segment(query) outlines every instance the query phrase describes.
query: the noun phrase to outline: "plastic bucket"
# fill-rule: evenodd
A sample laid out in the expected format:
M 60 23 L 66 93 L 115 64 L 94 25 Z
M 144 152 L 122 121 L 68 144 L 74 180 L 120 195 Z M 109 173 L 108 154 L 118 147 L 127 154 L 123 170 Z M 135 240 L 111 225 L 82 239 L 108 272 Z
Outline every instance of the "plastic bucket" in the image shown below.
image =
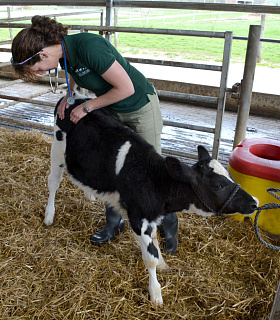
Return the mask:
M 267 188 L 280 188 L 280 141 L 263 138 L 259 139 L 254 138 L 243 140 L 233 151 L 230 155 L 228 169 L 237 183 L 250 194 L 259 199 L 259 206 L 271 202 L 280 203 L 280 201 L 268 193 L 266 192 Z M 263 210 L 258 220 L 258 225 L 272 234 L 276 235 L 280 235 L 280 209 L 272 209 L 270 210 Z M 244 216 L 240 214 L 237 214 L 232 217 L 240 221 L 244 221 Z M 255 214 L 251 216 L 254 221 Z

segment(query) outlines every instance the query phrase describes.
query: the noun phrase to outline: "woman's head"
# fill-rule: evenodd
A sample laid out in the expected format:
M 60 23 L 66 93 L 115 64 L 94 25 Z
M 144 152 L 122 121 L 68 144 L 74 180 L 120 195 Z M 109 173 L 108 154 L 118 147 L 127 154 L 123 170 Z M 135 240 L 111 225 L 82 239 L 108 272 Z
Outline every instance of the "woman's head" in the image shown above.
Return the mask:
M 62 36 L 68 34 L 68 27 L 64 26 L 53 19 L 43 16 L 34 16 L 31 21 L 32 21 L 32 27 L 21 30 L 14 39 L 12 45 L 12 57 L 11 62 L 16 72 L 19 76 L 21 78 L 28 81 L 36 80 L 38 77 L 35 72 L 29 69 L 35 64 L 40 61 L 40 53 L 42 49 L 53 45 L 60 44 L 60 40 Z

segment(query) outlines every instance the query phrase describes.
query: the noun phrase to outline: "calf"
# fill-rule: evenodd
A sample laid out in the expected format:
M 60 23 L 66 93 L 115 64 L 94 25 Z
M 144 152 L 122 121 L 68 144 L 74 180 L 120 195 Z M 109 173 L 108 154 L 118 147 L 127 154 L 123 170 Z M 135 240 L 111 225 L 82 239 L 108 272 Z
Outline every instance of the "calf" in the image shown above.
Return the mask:
M 112 118 L 104 108 L 90 113 L 76 124 L 70 122 L 70 111 L 84 101 L 77 99 L 75 104 L 65 111 L 65 119 L 61 121 L 57 115 L 54 130 L 54 139 L 51 151 L 51 171 L 48 179 L 49 189 L 49 197 L 46 209 L 44 223 L 50 226 L 53 222 L 55 210 L 54 204 L 55 194 L 62 179 L 62 174 L 65 166 L 71 180 L 87 194 L 93 194 L 110 205 L 128 220 L 139 242 L 142 252 L 142 257 L 149 273 L 149 291 L 151 300 L 158 305 L 162 304 L 161 286 L 157 280 L 156 268 L 162 268 L 166 266 L 160 251 L 156 235 L 157 227 L 165 215 L 173 212 L 185 210 L 206 216 L 237 213 L 250 214 L 256 210 L 257 204 L 255 200 L 235 183 L 220 163 L 210 157 L 206 149 L 202 146 L 198 146 L 198 161 L 193 166 L 189 166 L 170 156 L 165 158 L 158 154 L 153 147 L 132 130 Z

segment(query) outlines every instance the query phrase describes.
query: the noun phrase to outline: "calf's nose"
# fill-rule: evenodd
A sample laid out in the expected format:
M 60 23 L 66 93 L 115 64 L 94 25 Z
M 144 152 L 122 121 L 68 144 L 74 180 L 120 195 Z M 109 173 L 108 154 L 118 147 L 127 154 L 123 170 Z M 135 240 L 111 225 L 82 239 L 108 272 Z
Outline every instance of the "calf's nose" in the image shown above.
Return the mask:
M 259 200 L 255 197 L 253 197 L 254 201 L 251 206 L 253 211 L 257 210 L 259 205 Z

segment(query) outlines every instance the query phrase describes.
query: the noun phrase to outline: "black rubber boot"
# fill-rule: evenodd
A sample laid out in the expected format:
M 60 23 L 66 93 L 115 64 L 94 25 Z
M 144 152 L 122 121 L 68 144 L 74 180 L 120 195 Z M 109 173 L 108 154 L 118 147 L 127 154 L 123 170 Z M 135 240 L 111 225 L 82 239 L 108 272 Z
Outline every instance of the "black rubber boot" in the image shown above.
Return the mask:
M 108 241 L 112 240 L 121 233 L 124 232 L 125 225 L 124 220 L 119 214 L 115 213 L 111 206 L 106 205 L 106 225 L 101 229 L 91 236 L 90 240 L 93 245 L 97 245 L 108 242 Z
M 177 249 L 178 245 L 178 219 L 176 213 L 171 213 L 164 217 L 163 221 L 162 222 L 162 230 L 160 230 L 161 234 L 165 239 L 164 247 L 165 251 L 169 254 L 174 254 Z

